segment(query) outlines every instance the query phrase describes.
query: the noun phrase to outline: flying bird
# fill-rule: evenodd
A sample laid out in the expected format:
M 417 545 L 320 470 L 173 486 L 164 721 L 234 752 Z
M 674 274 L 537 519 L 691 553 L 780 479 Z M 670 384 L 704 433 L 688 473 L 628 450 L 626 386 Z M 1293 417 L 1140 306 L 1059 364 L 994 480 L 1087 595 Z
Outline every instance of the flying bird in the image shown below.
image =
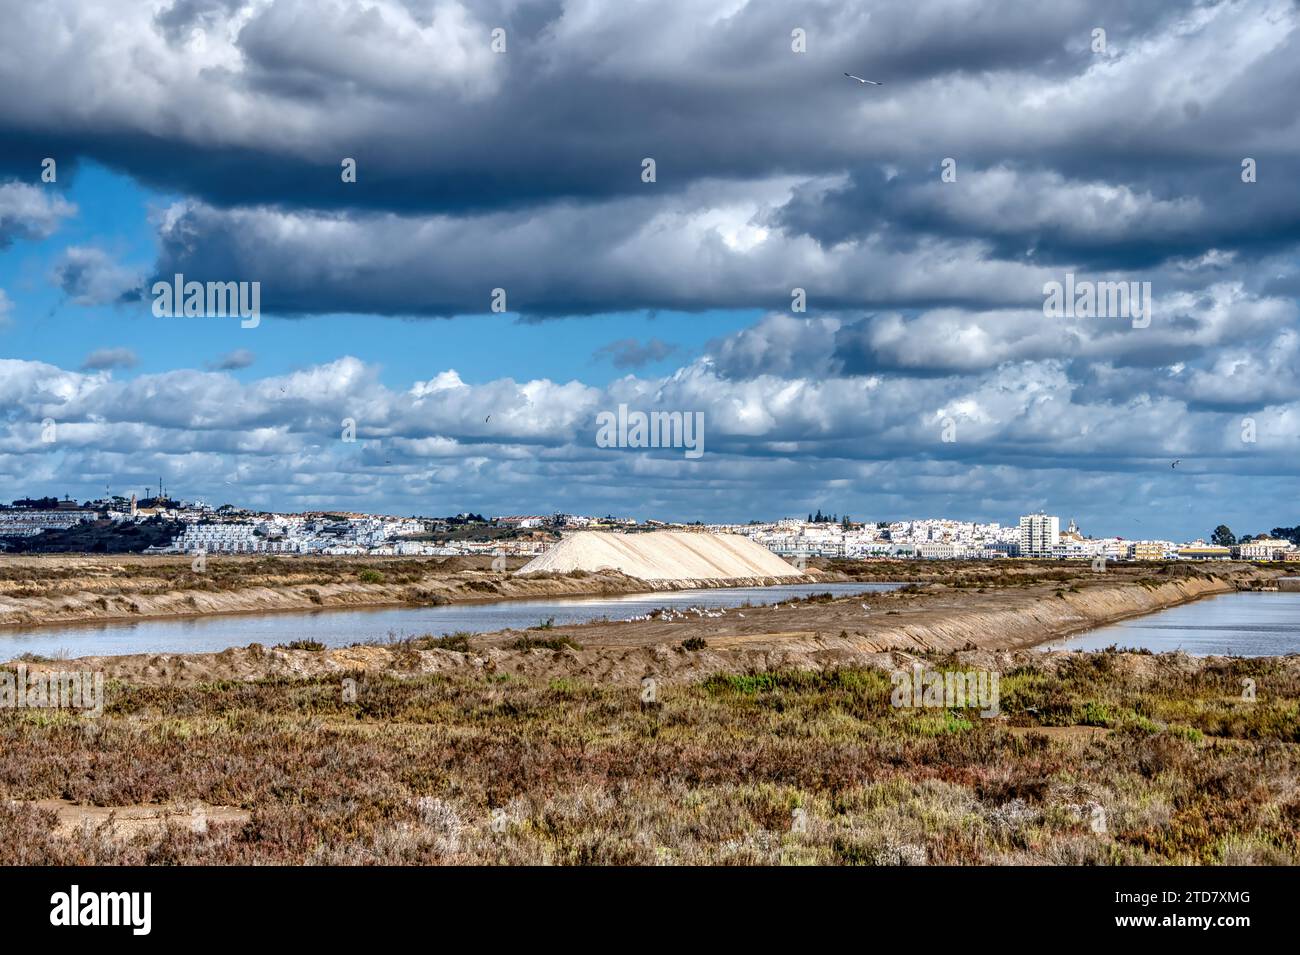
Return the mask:
M 883 83 L 872 80 L 862 78 L 858 76 L 845 72 L 843 75 L 851 79 L 855 80 L 861 84 L 867 84 L 879 86 L 884 84 Z
M 1171 468 L 1175 468 L 1176 470 L 1177 465 L 1181 462 L 1181 458 L 1171 463 Z

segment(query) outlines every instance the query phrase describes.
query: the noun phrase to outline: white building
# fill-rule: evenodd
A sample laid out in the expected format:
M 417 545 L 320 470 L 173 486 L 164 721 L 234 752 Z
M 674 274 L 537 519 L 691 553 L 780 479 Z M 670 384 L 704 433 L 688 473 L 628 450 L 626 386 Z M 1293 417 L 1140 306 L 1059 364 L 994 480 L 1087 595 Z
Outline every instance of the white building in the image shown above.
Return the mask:
M 523 529 L 538 528 L 549 522 L 551 518 L 541 515 L 510 515 L 493 517 L 493 521 L 499 525 Z
M 965 556 L 965 548 L 960 545 L 947 542 L 925 541 L 915 544 L 915 553 L 917 557 L 924 559 L 952 559 Z
M 1055 549 L 1060 542 L 1059 517 L 1041 514 L 1021 516 L 1019 527 L 1020 556 L 1040 557 L 1053 555 Z
M 1292 547 L 1289 541 L 1280 539 L 1257 539 L 1239 545 L 1239 557 L 1244 560 L 1253 560 L 1270 561 L 1283 559 L 1283 555 Z
M 35 536 L 47 530 L 66 530 L 83 521 L 93 521 L 99 515 L 93 510 L 66 508 L 55 510 L 31 510 L 17 509 L 0 511 L 0 536 L 13 537 Z

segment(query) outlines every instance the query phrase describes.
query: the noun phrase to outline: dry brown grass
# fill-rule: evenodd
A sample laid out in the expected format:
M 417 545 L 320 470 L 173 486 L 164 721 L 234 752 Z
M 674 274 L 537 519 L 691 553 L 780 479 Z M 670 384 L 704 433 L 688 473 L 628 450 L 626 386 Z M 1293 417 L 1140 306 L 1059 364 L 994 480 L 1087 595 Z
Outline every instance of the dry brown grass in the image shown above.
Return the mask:
M 110 685 L 108 712 L 92 724 L 70 714 L 33 711 L 0 713 L 0 864 L 494 863 L 705 864 L 1294 863 L 1300 860 L 1300 690 L 1294 670 L 1262 661 L 1227 661 L 1176 677 L 1120 654 L 1092 654 L 1052 672 L 1028 667 L 1003 676 L 1003 722 L 955 712 L 894 710 L 886 675 L 868 670 L 717 676 L 701 684 L 661 688 L 659 706 L 643 707 L 633 688 L 479 675 L 397 677 L 358 674 L 356 702 L 345 701 L 340 680 L 229 682 L 183 688 Z M 247 810 L 247 823 L 213 823 L 204 834 L 174 823 L 126 838 L 106 830 L 60 834 L 53 814 L 32 804 L 50 798 L 103 806 L 201 803 Z M 1087 723 L 1110 733 L 1046 736 L 1030 728 Z M 1258 680 L 1260 699 L 1247 705 L 1236 696 L 1243 675 Z M 1099 806 L 1107 831 L 1092 831 Z

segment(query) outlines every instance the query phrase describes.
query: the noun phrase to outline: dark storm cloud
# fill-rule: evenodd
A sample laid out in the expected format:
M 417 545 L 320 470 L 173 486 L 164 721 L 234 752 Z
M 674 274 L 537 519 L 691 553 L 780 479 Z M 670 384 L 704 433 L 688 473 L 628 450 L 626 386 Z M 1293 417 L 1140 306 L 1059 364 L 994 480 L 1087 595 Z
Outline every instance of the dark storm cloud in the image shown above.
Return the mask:
M 732 379 L 752 378 L 766 373 L 815 378 L 831 375 L 900 375 L 926 377 L 969 374 L 1016 362 L 1064 361 L 1072 379 L 1090 386 L 1105 384 L 1112 396 L 1144 389 L 1201 402 L 1202 398 L 1186 389 L 1190 376 L 1164 387 L 1154 370 L 1218 359 L 1233 370 L 1230 404 L 1261 404 L 1267 395 L 1287 394 L 1292 386 L 1277 383 L 1289 377 L 1287 364 L 1276 357 L 1294 349 L 1300 310 L 1292 299 L 1254 296 L 1237 284 L 1217 284 L 1196 293 L 1176 292 L 1155 298 L 1150 326 L 1134 328 L 1130 319 L 1047 317 L 1041 309 L 970 310 L 951 308 L 810 319 L 780 314 L 769 315 L 748 329 L 709 344 L 708 353 L 718 373 Z M 1243 355 L 1262 356 L 1254 362 L 1244 361 Z M 1099 366 L 1107 371 L 1103 378 L 1096 377 Z
M 51 276 L 52 282 L 75 302 L 82 305 L 100 305 L 140 301 L 142 297 L 142 276 L 140 270 L 122 265 L 107 252 L 95 247 L 69 246 L 63 251 L 55 265 Z
M 138 356 L 129 348 L 116 347 L 112 348 L 99 349 L 89 354 L 80 367 L 82 371 L 96 371 L 116 369 L 129 369 L 138 364 Z
M 988 240 L 993 257 L 1102 269 L 1154 267 L 1172 258 L 1194 256 L 1211 249 L 1267 254 L 1300 242 L 1300 193 L 1291 185 L 1300 180 L 1300 160 L 1288 158 L 1264 161 L 1268 176 L 1255 183 L 1242 183 L 1240 163 L 1224 160 L 1196 161 L 1173 177 L 1135 164 L 1118 179 L 1068 180 L 1055 170 L 1017 168 L 1007 164 L 982 169 L 957 160 L 957 181 L 941 182 L 938 168 L 909 170 L 887 177 L 880 168 L 854 171 L 846 182 L 828 189 L 804 185 L 774 217 L 774 225 L 789 233 L 809 235 L 825 246 L 852 240 L 884 228 L 899 246 L 925 235 Z
M 247 349 L 236 349 L 209 363 L 207 367 L 211 370 L 223 371 L 228 370 L 239 370 L 250 367 L 256 360 L 255 354 Z
M 1172 268 L 1170 262 L 1240 254 L 1232 269 L 1291 250 L 1300 234 L 1297 148 L 1295 7 L 1271 2 L 1146 4 L 888 3 L 865 9 L 839 2 L 793 12 L 778 2 L 748 2 L 722 13 L 710 5 L 450 4 L 180 0 L 146 17 L 139 5 L 55 2 L 76 33 L 52 35 L 29 6 L 14 10 L 1 70 L 15 92 L 0 108 L 0 128 L 30 175 L 43 154 L 58 154 L 66 181 L 82 158 L 96 158 L 190 201 L 164 219 L 156 278 L 183 271 L 203 277 L 263 279 L 266 309 L 283 315 L 335 311 L 444 316 L 483 311 L 490 288 L 505 287 L 513 310 L 532 317 L 654 307 L 772 309 L 801 286 L 820 310 L 1026 309 L 1066 269 L 1141 278 L 1159 267 L 1162 290 L 1205 288 L 1207 271 Z M 841 346 L 846 370 L 875 371 L 880 350 Z M 1006 358 L 1047 358 L 1055 347 L 1034 336 Z M 884 78 L 884 88 L 843 82 L 842 67 Z M 1240 159 L 1248 153 L 1260 162 L 1258 183 L 1240 182 Z M 99 98 L 93 124 L 74 95 L 93 86 Z M 1294 272 L 1246 275 L 1284 291 Z M 904 363 L 920 374 L 952 365 L 941 357 Z M 358 160 L 358 182 L 340 182 L 339 159 Z M 941 183 L 939 161 L 955 158 L 959 181 Z M 657 182 L 640 181 L 640 159 L 657 159 Z M 74 262 L 58 279 L 68 289 L 85 283 Z M 507 52 L 489 49 L 494 26 L 507 29 Z M 791 29 L 806 30 L 807 53 L 791 52 Z M 1095 27 L 1107 31 L 1105 52 L 1089 49 Z
M 194 30 L 202 30 L 217 26 L 220 22 L 243 6 L 243 0 L 175 0 L 172 4 L 158 12 L 153 20 L 160 31 L 172 42 L 183 40 Z
M 1058 274 L 1031 264 L 988 259 L 980 243 L 933 240 L 900 251 L 878 237 L 829 251 L 807 237 L 789 237 L 760 225 L 774 206 L 789 196 L 786 183 L 699 183 L 679 195 L 618 200 L 598 205 L 556 205 L 545 209 L 460 217 L 326 214 L 266 208 L 227 210 L 187 203 L 169 209 L 159 229 L 161 255 L 154 272 L 163 279 L 180 272 L 193 279 L 262 281 L 262 308 L 272 313 L 344 312 L 449 316 L 487 312 L 493 288 L 505 289 L 507 310 L 529 316 L 558 316 L 643 308 L 693 310 L 790 306 L 793 288 L 804 288 L 812 307 L 830 309 L 925 303 L 982 306 L 1041 302 L 1043 284 Z
M 199 0 L 174 4 L 130 34 L 99 8 L 61 0 L 86 39 L 76 66 L 105 93 L 94 124 L 86 123 L 67 94 L 77 82 L 41 82 L 40 40 L 13 51 L 15 96 L 0 108 L 0 123 L 32 160 L 47 151 L 102 160 L 189 202 L 164 225 L 157 277 L 176 271 L 264 281 L 264 308 L 277 314 L 348 312 L 446 316 L 484 311 L 490 288 L 506 288 L 512 309 L 531 317 L 654 308 L 772 308 L 800 286 L 825 310 L 1030 307 L 1049 271 L 1163 272 L 1164 288 L 1201 288 L 1205 276 L 1169 269 L 1170 261 L 1240 253 L 1238 264 L 1291 251 L 1300 235 L 1296 125 L 1296 11 L 1280 3 L 1062 4 L 833 4 L 793 13 L 777 2 L 747 3 L 722 15 L 708 5 L 420 5 L 282 0 L 254 5 Z M 885 87 L 863 87 L 842 78 L 843 67 L 885 78 Z M 1259 160 L 1259 182 L 1240 182 L 1244 155 Z M 790 31 L 807 30 L 808 53 L 791 53 Z M 491 29 L 507 29 L 507 53 L 490 51 Z M 944 157 L 957 160 L 958 182 L 939 181 Z M 339 180 L 343 157 L 358 161 L 357 182 Z M 1088 48 L 1095 27 L 1107 29 L 1106 53 Z M 656 159 L 656 182 L 641 181 L 641 159 Z M 151 71 L 131 70 L 132 57 L 155 64 Z M 729 203 L 722 227 L 708 214 Z
M 38 185 L 18 181 L 0 182 L 0 250 L 4 250 L 17 239 L 43 239 L 53 234 L 61 222 L 75 213 L 75 207 L 56 192 L 44 190 Z
M 795 11 L 776 0 L 744 4 L 723 17 L 712 4 L 569 6 L 558 3 L 453 5 L 277 1 L 254 5 L 231 0 L 180 0 L 149 19 L 137 4 L 55 2 L 81 40 L 39 32 L 41 13 L 19 9 L 11 19 L 7 108 L 0 107 L 0 130 L 7 139 L 46 142 L 44 154 L 96 157 L 151 185 L 224 205 L 273 202 L 302 206 L 450 211 L 497 208 L 563 197 L 593 199 L 635 193 L 639 159 L 653 154 L 663 166 L 660 189 L 673 190 L 703 176 L 756 177 L 795 169 L 812 175 L 841 169 L 862 157 L 925 156 L 939 144 L 923 142 L 925 127 L 960 102 L 940 103 L 938 116 L 888 117 L 881 102 L 912 112 L 936 86 L 987 74 L 1013 76 L 1021 83 L 1063 80 L 1098 61 L 1087 48 L 1092 28 L 1104 25 L 1116 52 L 1193 7 L 1073 2 L 1031 6 L 1012 2 L 857 5 L 839 2 Z M 76 113 L 80 76 L 53 83 L 49 64 L 103 80 L 94 123 Z M 873 70 L 890 84 L 884 94 L 842 81 L 842 70 Z M 345 156 L 358 158 L 361 173 L 350 189 L 339 188 L 338 163 Z M 124 74 L 140 57 L 154 63 L 145 83 Z M 489 30 L 507 29 L 507 53 L 491 53 Z M 807 30 L 808 53 L 791 53 L 791 29 Z
M 679 351 L 676 345 L 654 338 L 644 341 L 628 338 L 611 342 L 597 349 L 593 354 L 594 359 L 609 359 L 615 367 L 625 369 L 641 368 L 649 364 L 660 362 Z

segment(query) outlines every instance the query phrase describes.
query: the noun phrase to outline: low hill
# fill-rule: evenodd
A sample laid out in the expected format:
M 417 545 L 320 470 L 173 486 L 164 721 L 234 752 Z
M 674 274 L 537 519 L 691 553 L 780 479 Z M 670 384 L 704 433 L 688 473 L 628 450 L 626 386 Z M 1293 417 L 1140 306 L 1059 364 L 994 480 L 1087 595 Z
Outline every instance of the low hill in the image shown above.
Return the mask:
M 15 553 L 91 553 L 114 554 L 141 553 L 148 548 L 164 546 L 172 541 L 183 529 L 182 523 L 155 518 L 139 523 L 110 521 L 103 519 L 79 523 L 67 529 L 49 530 L 29 537 L 0 537 L 0 550 Z

